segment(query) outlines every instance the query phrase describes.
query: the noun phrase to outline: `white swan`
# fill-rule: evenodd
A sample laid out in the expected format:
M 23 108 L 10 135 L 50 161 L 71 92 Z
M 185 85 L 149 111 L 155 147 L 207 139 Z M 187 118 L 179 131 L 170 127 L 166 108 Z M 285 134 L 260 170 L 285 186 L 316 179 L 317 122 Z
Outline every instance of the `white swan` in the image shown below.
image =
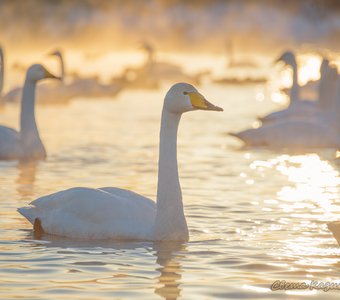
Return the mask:
M 49 53 L 48 55 L 57 57 L 58 61 L 59 59 L 60 71 L 60 82 L 64 83 L 65 81 L 65 65 L 63 55 L 61 51 L 57 49 Z
M 288 108 L 278 111 L 271 113 L 264 117 L 260 117 L 259 119 L 262 123 L 266 123 L 280 121 L 290 118 L 301 117 L 309 117 L 315 113 L 315 109 L 318 109 L 318 105 L 315 101 L 311 101 L 301 100 L 300 93 L 300 87 L 298 81 L 298 67 L 294 53 L 290 51 L 287 51 L 280 56 L 275 62 L 282 62 L 291 67 L 293 71 L 293 80 L 289 95 L 290 101 Z M 327 59 L 324 59 L 320 69 L 321 77 L 322 78 L 324 74 L 324 70 L 328 68 L 329 62 Z
M 184 214 L 181 191 L 178 174 L 177 159 L 177 130 L 182 113 L 198 109 L 205 110 L 221 111 L 224 110 L 208 102 L 192 85 L 184 83 L 177 83 L 169 90 L 165 97 L 162 114 L 160 136 L 159 166 L 158 177 L 157 204 L 149 199 L 130 191 L 116 188 L 103 188 L 95 189 L 78 187 L 52 194 L 35 200 L 27 207 L 20 208 L 17 210 L 33 224 L 36 231 L 73 238 L 100 239 L 114 238 L 120 239 L 159 240 L 188 240 L 188 230 Z
M 61 72 L 60 81 L 52 83 L 51 82 L 47 83 L 40 84 L 36 89 L 36 101 L 43 104 L 60 104 L 68 102 L 74 97 L 73 93 L 64 82 L 64 64 L 61 52 L 57 50 L 49 54 L 49 55 L 57 57 L 59 59 L 60 63 Z M 19 103 L 22 97 L 23 90 L 22 87 L 16 87 L 11 90 L 3 96 L 3 101 L 9 103 Z
M 259 84 L 263 84 L 267 82 L 266 76 L 260 75 L 256 75 L 252 76 L 250 73 L 251 71 L 258 70 L 260 66 L 255 61 L 244 58 L 242 59 L 238 59 L 235 57 L 234 44 L 232 40 L 228 40 L 226 45 L 227 51 L 227 61 L 226 66 L 230 69 L 243 69 L 247 71 L 247 75 L 243 76 L 223 76 L 216 78 L 211 78 L 212 82 L 217 84 L 236 85 L 246 85 Z
M 210 73 L 207 71 L 202 71 L 192 75 L 185 73 L 181 66 L 164 61 L 160 61 L 155 58 L 155 49 L 150 43 L 144 41 L 140 47 L 146 52 L 146 59 L 144 64 L 138 67 L 130 67 L 126 68 L 121 76 L 112 78 L 111 83 L 121 82 L 126 88 L 147 89 L 159 89 L 161 80 L 170 81 L 186 81 L 196 85 L 200 84 L 203 76 L 204 76 Z
M 0 126 L 0 159 L 6 159 L 4 160 L 15 159 L 25 160 L 34 159 L 41 159 L 46 157 L 46 152 L 39 135 L 35 117 L 35 89 L 38 81 L 45 78 L 57 78 L 57 77 L 48 72 L 42 65 L 32 65 L 27 71 L 26 77 L 23 90 L 23 94 L 21 106 L 20 128 L 20 132 L 4 126 Z
M 61 81 L 58 88 L 60 94 L 61 92 L 66 100 L 70 100 L 77 97 L 85 98 L 108 97 L 113 97 L 117 95 L 121 90 L 122 86 L 118 84 L 110 84 L 108 85 L 100 83 L 98 76 L 90 77 L 82 77 L 75 72 L 72 73 L 73 80 L 66 80 L 66 71 L 64 58 L 63 54 L 61 50 L 55 50 L 48 55 L 56 56 L 59 60 L 60 65 Z M 47 91 L 42 91 L 46 93 Z
M 340 114 L 340 87 L 338 74 L 336 68 L 330 68 L 326 76 L 327 88 L 321 90 L 320 95 L 323 98 L 328 98 L 323 101 L 329 103 L 326 105 L 332 107 L 332 110 L 323 110 L 319 108 L 312 118 L 299 119 L 295 118 L 277 121 L 273 123 L 265 124 L 258 128 L 245 130 L 238 133 L 231 133 L 229 134 L 240 139 L 248 146 L 263 146 L 277 148 L 296 148 L 300 149 L 328 147 L 340 147 L 340 125 L 338 121 Z

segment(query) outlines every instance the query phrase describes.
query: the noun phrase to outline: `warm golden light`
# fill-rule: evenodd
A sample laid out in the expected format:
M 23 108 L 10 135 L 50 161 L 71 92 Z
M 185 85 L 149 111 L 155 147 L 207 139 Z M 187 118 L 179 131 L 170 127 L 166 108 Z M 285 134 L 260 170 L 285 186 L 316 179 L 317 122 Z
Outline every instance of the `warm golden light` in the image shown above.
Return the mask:
M 340 290 L 299 289 L 299 284 L 337 284 L 340 265 L 340 223 L 340 213 L 340 151 L 337 73 L 340 69 L 339 41 L 340 23 L 339 1 L 248 1 L 112 0 L 66 1 L 44 0 L 18 1 L 0 0 L 0 299 L 157 299 L 171 300 L 194 299 L 338 299 Z M 323 76 L 320 82 L 320 64 Z

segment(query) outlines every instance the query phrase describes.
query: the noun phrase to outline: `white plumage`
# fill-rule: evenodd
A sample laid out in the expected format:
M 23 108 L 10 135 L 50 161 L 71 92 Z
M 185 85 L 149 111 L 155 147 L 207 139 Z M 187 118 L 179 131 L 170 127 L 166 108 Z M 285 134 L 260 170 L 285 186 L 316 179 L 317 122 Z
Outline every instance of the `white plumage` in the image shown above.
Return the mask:
M 222 109 L 213 105 L 203 98 L 192 85 L 181 83 L 173 86 L 166 95 L 163 108 L 161 125 L 158 179 L 157 204 L 149 199 L 127 190 L 106 187 L 98 189 L 84 188 L 74 188 L 49 195 L 33 201 L 29 206 L 18 209 L 38 230 L 51 234 L 73 238 L 96 239 L 109 239 L 168 240 L 188 240 L 188 230 L 183 209 L 182 197 L 179 180 L 177 162 L 177 130 L 182 113 L 197 109 L 221 111 Z
M 23 93 L 21 105 L 20 128 L 20 132 L 4 126 L 0 126 L 0 159 L 6 160 L 13 159 L 27 160 L 36 159 L 41 159 L 46 157 L 46 151 L 40 138 L 35 118 L 35 89 L 38 81 L 45 78 L 57 78 L 46 70 L 42 65 L 33 65 L 28 69 L 23 90 Z

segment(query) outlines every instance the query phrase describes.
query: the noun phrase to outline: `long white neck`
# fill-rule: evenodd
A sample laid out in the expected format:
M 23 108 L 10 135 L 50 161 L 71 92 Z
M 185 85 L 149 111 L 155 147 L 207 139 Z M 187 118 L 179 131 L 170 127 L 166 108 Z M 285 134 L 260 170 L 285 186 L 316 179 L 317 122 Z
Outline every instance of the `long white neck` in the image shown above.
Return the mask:
M 157 205 L 157 213 L 154 228 L 154 238 L 157 240 L 188 240 L 188 230 L 183 209 L 182 196 L 178 173 L 177 156 L 177 131 L 181 115 L 172 113 L 163 108 L 161 124 L 160 139 L 159 165 L 158 174 Z
M 333 113 L 334 111 L 335 106 L 337 106 L 337 101 L 338 77 L 337 70 L 334 68 L 328 66 L 324 66 L 323 71 L 322 70 L 319 85 L 319 105 L 323 112 L 326 112 Z
M 300 100 L 300 87 L 298 81 L 298 70 L 296 61 L 295 60 L 291 62 L 291 66 L 293 70 L 293 81 L 290 93 L 290 105 L 293 105 Z
M 26 77 L 23 89 L 23 92 L 21 104 L 20 130 L 20 140 L 22 152 L 22 158 L 42 158 L 46 156 L 46 152 L 42 143 L 39 135 L 35 118 L 35 92 L 36 82 L 31 80 Z
M 5 73 L 4 68 L 5 68 L 4 63 L 4 56 L 2 48 L 0 48 L 0 95 L 2 94 L 4 83 L 4 71 Z

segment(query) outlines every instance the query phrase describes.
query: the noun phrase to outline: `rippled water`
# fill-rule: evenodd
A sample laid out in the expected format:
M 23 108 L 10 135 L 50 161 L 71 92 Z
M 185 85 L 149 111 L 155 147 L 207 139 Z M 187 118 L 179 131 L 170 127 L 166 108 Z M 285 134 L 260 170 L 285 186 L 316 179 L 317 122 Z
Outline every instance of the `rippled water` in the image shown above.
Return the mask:
M 327 292 L 312 290 L 271 291 L 270 286 L 275 281 L 300 282 L 314 280 L 328 282 L 338 280 L 340 265 L 340 249 L 326 227 L 326 222 L 337 219 L 340 211 L 339 200 L 340 175 L 339 166 L 334 160 L 335 153 L 331 150 L 315 153 L 281 153 L 258 149 L 240 149 L 240 143 L 225 134 L 251 125 L 256 116 L 274 108 L 274 104 L 269 101 L 269 91 L 261 87 L 226 87 L 207 85 L 200 89 L 212 102 L 225 108 L 225 113 L 197 112 L 185 114 L 180 124 L 178 150 L 180 173 L 186 215 L 191 237 L 190 242 L 183 244 L 124 243 L 112 241 L 88 243 L 45 236 L 40 240 L 34 238 L 30 224 L 15 210 L 39 196 L 75 186 L 101 187 L 114 186 L 130 189 L 155 199 L 156 190 L 159 122 L 163 96 L 166 88 L 152 92 L 138 91 L 124 92 L 116 99 L 88 101 L 79 99 L 66 106 L 43 106 L 37 108 L 38 125 L 49 156 L 47 160 L 36 164 L 21 165 L 16 162 L 0 162 L 0 299 L 22 298 L 29 299 L 110 299 L 114 298 L 139 299 L 298 299 L 307 298 L 338 299 L 340 291 Z M 16 126 L 18 118 L 17 106 L 8 106 L 1 114 L 2 123 Z M 264 102 L 256 101 L 257 95 L 264 93 Z

